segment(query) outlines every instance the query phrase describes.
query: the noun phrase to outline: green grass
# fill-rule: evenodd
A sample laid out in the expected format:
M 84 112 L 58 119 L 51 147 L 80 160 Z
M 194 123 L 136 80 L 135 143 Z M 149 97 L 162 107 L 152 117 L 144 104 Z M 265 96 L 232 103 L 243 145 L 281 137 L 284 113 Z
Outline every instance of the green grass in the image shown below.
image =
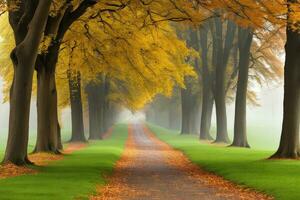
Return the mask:
M 249 123 L 247 127 L 247 133 L 248 141 L 252 149 L 267 150 L 271 150 L 275 151 L 278 147 L 281 133 L 281 124 L 273 124 L 253 123 Z M 230 139 L 232 140 L 233 138 L 233 131 L 234 133 L 233 127 L 229 127 L 228 130 L 228 134 Z M 215 138 L 216 132 L 216 128 L 217 127 L 213 126 L 211 132 L 213 137 L 214 136 Z
M 112 171 L 115 163 L 119 158 L 123 150 L 127 135 L 127 125 L 117 125 L 114 129 L 112 137 L 103 141 L 90 142 L 89 146 L 70 155 L 66 155 L 64 159 L 60 161 L 56 161 L 45 167 L 35 167 L 41 172 L 35 175 L 27 175 L 0 180 L 0 199 L 15 200 L 40 200 L 47 199 L 60 200 L 83 199 L 88 199 L 88 196 L 94 193 L 96 189 L 96 185 L 101 185 L 105 183 L 104 175 L 110 174 Z
M 273 196 L 277 199 L 292 200 L 300 200 L 300 161 L 284 160 L 266 160 L 274 151 L 267 151 L 248 149 L 223 147 L 200 143 L 196 136 L 181 136 L 176 132 L 161 128 L 153 125 L 149 125 L 151 130 L 162 140 L 166 142 L 175 148 L 184 152 L 190 159 L 192 161 L 206 170 L 210 171 L 236 183 L 259 190 Z

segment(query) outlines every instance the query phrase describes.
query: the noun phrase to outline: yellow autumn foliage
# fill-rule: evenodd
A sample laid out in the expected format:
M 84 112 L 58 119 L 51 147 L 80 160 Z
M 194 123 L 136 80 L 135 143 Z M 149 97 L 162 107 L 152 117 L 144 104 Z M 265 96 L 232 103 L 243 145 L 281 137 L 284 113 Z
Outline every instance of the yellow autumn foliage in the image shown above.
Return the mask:
M 157 94 L 172 95 L 173 87 L 177 84 L 184 88 L 184 76 L 196 76 L 191 66 L 185 62 L 188 56 L 197 56 L 197 53 L 187 48 L 185 42 L 178 39 L 174 29 L 166 22 L 161 22 L 155 26 L 140 27 L 136 25 L 140 22 L 140 18 L 134 17 L 135 13 L 128 10 L 123 10 L 122 16 L 127 16 L 120 19 L 112 18 L 110 14 L 101 16 L 105 23 L 94 20 L 87 21 L 85 17 L 91 15 L 88 13 L 75 23 L 65 37 L 65 42 L 62 48 L 58 68 L 59 80 L 64 80 L 67 85 L 66 71 L 70 69 L 74 71 L 80 71 L 84 83 L 97 80 L 97 76 L 102 73 L 107 75 L 111 83 L 111 90 L 110 99 L 134 110 L 141 108 L 153 98 Z M 66 100 L 61 100 L 60 105 L 65 106 Z

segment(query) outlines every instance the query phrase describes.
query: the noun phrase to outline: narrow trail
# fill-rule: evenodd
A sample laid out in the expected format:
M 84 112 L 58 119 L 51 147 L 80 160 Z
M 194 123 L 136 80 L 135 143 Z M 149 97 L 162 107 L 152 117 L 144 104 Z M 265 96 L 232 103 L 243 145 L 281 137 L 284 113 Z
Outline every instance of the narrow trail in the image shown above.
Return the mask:
M 182 153 L 171 148 L 170 146 L 159 140 L 145 127 L 139 124 L 129 125 L 129 137 L 127 141 L 126 147 L 122 157 L 116 166 L 115 172 L 109 180 L 109 183 L 103 188 L 99 188 L 99 194 L 90 198 L 92 200 L 113 200 L 118 199 L 123 200 L 148 200 L 152 199 L 159 200 L 177 200 L 210 199 L 215 200 L 234 199 L 273 199 L 267 196 L 248 189 L 237 186 L 217 176 L 201 170 L 190 162 Z

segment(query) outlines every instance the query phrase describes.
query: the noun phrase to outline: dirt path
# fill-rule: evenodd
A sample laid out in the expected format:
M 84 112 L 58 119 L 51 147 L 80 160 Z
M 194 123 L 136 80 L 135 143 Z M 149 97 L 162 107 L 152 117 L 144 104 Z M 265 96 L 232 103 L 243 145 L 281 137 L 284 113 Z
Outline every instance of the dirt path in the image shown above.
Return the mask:
M 127 142 L 125 151 L 120 161 L 117 163 L 115 173 L 110 179 L 109 184 L 103 188 L 99 190 L 99 195 L 91 197 L 92 200 L 112 200 L 116 199 L 133 200 L 146 200 L 151 199 L 160 200 L 170 200 L 174 199 L 179 200 L 208 199 L 218 200 L 231 199 L 271 199 L 271 198 L 259 193 L 235 185 L 219 177 L 201 170 L 190 162 L 182 153 L 171 148 L 171 147 L 157 139 L 148 129 L 141 125 L 136 124 L 129 126 L 129 137 Z

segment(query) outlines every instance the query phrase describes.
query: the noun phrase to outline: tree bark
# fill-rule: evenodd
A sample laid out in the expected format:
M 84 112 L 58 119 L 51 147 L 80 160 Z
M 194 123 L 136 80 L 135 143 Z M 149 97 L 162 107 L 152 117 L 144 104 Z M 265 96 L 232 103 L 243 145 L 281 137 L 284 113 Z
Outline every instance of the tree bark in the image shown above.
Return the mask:
M 46 152 L 59 153 L 59 143 L 61 143 L 59 135 L 61 130 L 58 130 L 58 113 L 57 96 L 56 81 L 55 76 L 56 66 L 58 59 L 61 42 L 54 40 L 51 44 L 46 52 L 38 55 L 36 64 L 37 78 L 38 82 L 37 97 L 37 110 L 38 124 L 37 139 L 36 143 L 35 152 Z M 49 30 L 53 28 L 48 24 L 45 31 L 49 34 Z
M 58 145 L 57 143 L 58 147 L 58 150 L 61 150 L 59 151 L 63 150 L 63 146 L 61 136 L 61 130 L 59 122 L 57 122 L 57 132 L 58 136 L 57 134 L 58 140 Z
M 300 86 L 299 82 L 300 78 L 300 35 L 298 31 L 293 29 L 288 22 L 287 29 L 287 41 L 285 47 L 286 52 L 286 56 L 284 76 L 284 92 L 283 115 L 283 119 L 281 136 L 279 148 L 275 154 L 270 157 L 272 158 L 284 158 L 295 159 L 299 158 L 300 154 L 299 149 L 299 128 L 300 92 Z M 293 3 L 297 2 L 294 0 L 290 0 L 287 2 Z
M 51 0 L 44 0 L 37 2 L 21 2 L 21 6 L 18 11 L 10 11 L 9 13 L 10 23 L 14 31 L 16 44 L 16 48 L 12 51 L 11 56 L 14 67 L 14 74 L 13 81 L 10 92 L 10 105 L 9 128 L 8 138 L 6 150 L 3 162 L 6 163 L 10 162 L 17 165 L 22 165 L 32 163 L 28 160 L 27 153 L 29 126 L 30 104 L 31 99 L 32 83 L 34 68 L 39 46 L 45 27 L 51 3 Z M 9 0 L 8 3 L 12 3 Z M 33 6 L 35 4 L 38 6 Z
M 110 109 L 110 103 L 108 97 L 110 88 L 109 81 L 109 77 L 107 76 L 106 75 L 103 79 L 104 83 L 103 88 L 102 108 L 103 112 L 103 133 L 107 132 L 107 131 L 110 127 L 111 126 L 110 121 L 110 116 L 112 111 Z
M 200 139 L 203 140 L 211 140 L 213 139 L 210 134 L 211 120 L 212 111 L 213 107 L 213 102 L 212 85 L 211 74 L 208 67 L 208 31 L 206 26 L 202 26 L 200 30 L 200 44 L 201 48 L 202 70 L 202 110 L 201 114 L 200 131 Z
M 57 64 L 60 47 L 64 36 L 69 27 L 90 7 L 96 3 L 95 1 L 91 1 L 83 0 L 75 10 L 73 10 L 72 6 L 66 2 L 56 16 L 49 16 L 45 30 L 45 35 L 53 38 L 46 52 L 39 54 L 37 59 L 36 68 L 38 79 L 38 92 L 37 96 L 38 100 L 37 106 L 38 114 L 38 127 L 37 140 L 35 152 L 49 152 L 58 153 L 61 146 L 61 142 L 60 131 L 58 122 L 57 101 L 57 95 L 55 78 L 56 64 Z
M 89 117 L 89 139 L 92 140 L 96 140 L 101 139 L 100 129 L 99 126 L 100 121 L 99 114 L 99 106 L 97 100 L 98 100 L 97 95 L 97 89 L 95 85 L 91 83 L 88 84 L 90 85 L 87 85 L 86 89 L 88 101 Z
M 226 71 L 231 49 L 232 49 L 236 26 L 232 21 L 228 21 L 224 47 L 223 46 L 223 31 L 221 19 L 217 18 L 215 22 L 215 32 L 214 41 L 216 42 L 217 52 L 216 70 L 215 91 L 214 91 L 216 111 L 217 125 L 217 134 L 215 142 L 226 143 L 230 142 L 228 135 L 227 128 L 227 124 L 226 101 Z
M 81 89 L 81 77 L 80 72 L 75 72 L 75 76 L 73 78 L 71 72 L 69 69 L 68 73 L 69 85 L 70 97 L 71 111 L 72 131 L 71 142 L 85 142 L 86 140 L 84 133 L 83 110 L 82 106 Z
M 103 95 L 103 91 L 104 87 L 103 86 L 103 82 L 101 83 L 97 83 L 91 82 L 86 86 L 86 90 L 88 98 L 89 114 L 89 130 L 90 136 L 89 134 L 89 139 L 93 140 L 102 139 L 102 134 L 104 133 L 103 108 L 103 102 L 105 97 Z
M 238 75 L 238 79 L 236 95 L 235 110 L 234 133 L 234 137 L 233 142 L 231 146 L 246 147 L 250 147 L 247 140 L 246 123 L 247 98 L 247 93 L 248 79 L 250 59 L 251 50 L 251 46 L 253 38 L 253 33 L 250 28 L 246 29 L 239 27 L 238 38 L 239 58 Z

